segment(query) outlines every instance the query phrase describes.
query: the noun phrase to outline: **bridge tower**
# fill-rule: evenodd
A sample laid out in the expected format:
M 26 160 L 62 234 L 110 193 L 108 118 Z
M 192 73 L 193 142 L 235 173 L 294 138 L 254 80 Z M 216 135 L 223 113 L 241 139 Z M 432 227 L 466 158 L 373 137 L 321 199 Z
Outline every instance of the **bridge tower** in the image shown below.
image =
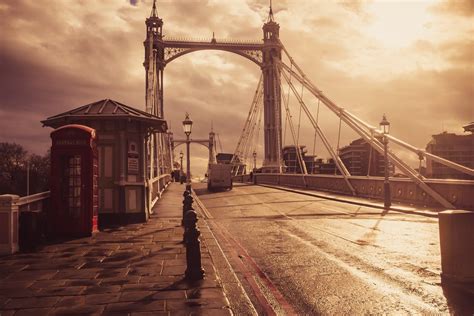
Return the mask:
M 145 60 L 143 64 L 145 68 L 146 76 L 146 112 L 159 116 L 160 118 L 164 118 L 163 103 L 163 73 L 165 64 L 164 59 L 163 30 L 163 20 L 158 17 L 156 6 L 156 0 L 154 0 L 152 10 L 149 18 L 146 19 L 146 40 L 144 41 L 145 51 Z
M 219 41 L 214 38 L 209 41 L 199 41 L 172 39 L 163 39 L 163 20 L 157 15 L 156 0 L 154 0 L 150 17 L 146 19 L 147 35 L 144 42 L 145 50 L 145 58 L 144 65 L 146 72 L 146 111 L 164 119 L 163 90 L 163 75 L 165 66 L 173 60 L 188 53 L 200 50 L 220 50 L 235 53 L 256 63 L 262 70 L 264 86 L 264 138 L 265 156 L 263 166 L 265 172 L 280 172 L 282 164 L 281 153 L 282 146 L 281 107 L 281 89 L 280 84 L 281 76 L 278 66 L 281 59 L 282 45 L 279 39 L 279 24 L 275 22 L 271 2 L 268 19 L 263 26 L 263 42 Z
M 215 138 L 215 134 L 212 127 L 211 126 L 211 130 L 209 134 L 209 164 L 212 164 L 216 163 L 216 157 Z
M 264 157 L 263 168 L 265 172 L 281 172 L 281 156 L 282 146 L 281 141 L 282 137 L 281 118 L 281 89 L 280 85 L 281 75 L 277 65 L 281 58 L 281 54 L 282 50 L 279 38 L 279 24 L 275 22 L 272 9 L 272 5 L 270 4 L 269 16 L 266 22 L 263 26 L 263 31 L 262 64 L 261 68 L 263 76 L 264 104 Z

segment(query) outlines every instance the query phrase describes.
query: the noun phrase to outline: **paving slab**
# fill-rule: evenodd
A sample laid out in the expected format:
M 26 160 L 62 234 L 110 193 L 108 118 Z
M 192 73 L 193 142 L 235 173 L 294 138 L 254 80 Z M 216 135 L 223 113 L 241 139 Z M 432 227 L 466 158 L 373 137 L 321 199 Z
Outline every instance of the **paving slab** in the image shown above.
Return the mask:
M 81 238 L 48 244 L 31 253 L 21 253 L 0 257 L 0 315 L 130 315 L 231 315 L 230 305 L 223 289 L 222 283 L 213 264 L 206 242 L 202 240 L 202 264 L 206 274 L 205 279 L 197 282 L 190 282 L 183 277 L 186 266 L 186 252 L 181 224 L 184 185 L 172 182 L 155 206 L 148 222 L 104 229 L 88 238 Z

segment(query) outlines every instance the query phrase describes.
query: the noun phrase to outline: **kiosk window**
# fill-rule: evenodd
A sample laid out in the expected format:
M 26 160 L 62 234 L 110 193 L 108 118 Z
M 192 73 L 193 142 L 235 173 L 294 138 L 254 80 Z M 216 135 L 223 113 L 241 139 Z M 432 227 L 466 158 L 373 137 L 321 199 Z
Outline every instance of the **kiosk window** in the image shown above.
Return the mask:
M 80 211 L 81 205 L 81 158 L 79 155 L 75 155 L 68 158 L 68 162 L 67 167 L 66 174 L 68 178 L 68 191 L 67 195 L 68 197 L 68 207 L 70 215 L 74 217 L 79 217 L 81 210 Z

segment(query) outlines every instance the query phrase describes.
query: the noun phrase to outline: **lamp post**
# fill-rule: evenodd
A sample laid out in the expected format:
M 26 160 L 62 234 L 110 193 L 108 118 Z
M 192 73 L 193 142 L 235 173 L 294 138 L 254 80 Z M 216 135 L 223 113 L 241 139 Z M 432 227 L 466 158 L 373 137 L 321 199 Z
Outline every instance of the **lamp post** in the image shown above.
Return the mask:
M 182 185 L 183 181 L 182 179 L 183 173 L 183 156 L 184 156 L 182 151 L 181 150 L 179 155 L 180 161 L 180 171 L 179 176 L 180 182 Z
M 183 126 L 184 133 L 186 134 L 186 140 L 187 156 L 187 160 L 186 181 L 186 190 L 190 191 L 191 187 L 190 168 L 190 136 L 192 128 L 193 121 L 189 118 L 189 114 L 187 113 L 186 112 L 185 120 L 182 122 Z
M 256 168 L 256 160 L 257 154 L 255 150 L 253 153 L 253 159 L 254 165 L 253 169 L 255 172 Z
M 387 210 L 391 205 L 391 196 L 389 178 L 389 172 L 388 149 L 388 140 L 387 136 L 389 133 L 390 128 L 390 124 L 386 117 L 384 113 L 381 123 L 380 121 L 380 130 L 381 130 L 383 134 L 384 152 L 384 206 Z

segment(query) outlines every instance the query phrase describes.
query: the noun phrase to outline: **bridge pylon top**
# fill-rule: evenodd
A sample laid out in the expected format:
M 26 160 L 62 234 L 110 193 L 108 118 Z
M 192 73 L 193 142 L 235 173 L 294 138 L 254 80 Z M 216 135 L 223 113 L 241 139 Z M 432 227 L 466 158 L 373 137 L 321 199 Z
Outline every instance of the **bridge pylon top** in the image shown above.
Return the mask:
M 269 13 L 267 20 L 267 24 L 269 22 L 274 22 L 274 18 L 272 6 L 272 0 L 270 0 Z

